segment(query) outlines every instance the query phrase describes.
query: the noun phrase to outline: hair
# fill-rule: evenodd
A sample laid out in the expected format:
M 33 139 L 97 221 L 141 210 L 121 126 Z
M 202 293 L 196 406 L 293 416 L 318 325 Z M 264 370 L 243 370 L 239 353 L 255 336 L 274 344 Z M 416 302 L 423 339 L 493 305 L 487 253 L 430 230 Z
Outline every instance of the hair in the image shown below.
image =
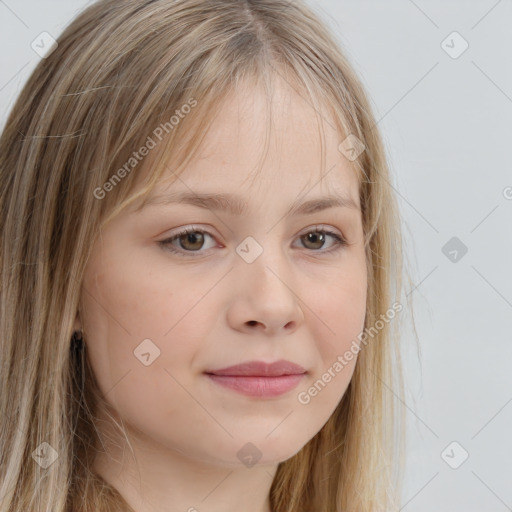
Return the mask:
M 273 80 L 280 77 L 298 92 L 318 113 L 329 111 L 342 140 L 353 133 L 366 147 L 351 165 L 358 176 L 368 280 L 365 328 L 375 332 L 359 353 L 350 384 L 329 420 L 295 455 L 279 464 L 270 492 L 272 512 L 398 511 L 404 452 L 404 411 L 394 399 L 404 394 L 400 349 L 402 313 L 378 330 L 374 327 L 394 299 L 401 304 L 405 271 L 399 213 L 384 148 L 366 93 L 337 41 L 318 14 L 298 0 L 101 0 L 86 7 L 61 34 L 53 51 L 39 62 L 20 94 L 8 118 L 0 140 L 0 221 L 1 225 L 0 276 L 0 512 L 47 510 L 60 512 L 132 510 L 119 492 L 91 469 L 100 444 L 95 418 L 99 408 L 108 406 L 97 385 L 85 348 L 70 343 L 81 296 L 84 271 L 93 245 L 103 225 L 135 201 L 144 200 L 164 171 L 169 172 L 169 154 L 176 180 L 200 144 L 224 102 L 244 85 L 263 87 L 270 102 Z M 133 151 L 158 140 L 158 157 L 143 182 Z M 58 460 L 46 469 L 35 463 L 33 453 L 44 442 L 57 451 Z

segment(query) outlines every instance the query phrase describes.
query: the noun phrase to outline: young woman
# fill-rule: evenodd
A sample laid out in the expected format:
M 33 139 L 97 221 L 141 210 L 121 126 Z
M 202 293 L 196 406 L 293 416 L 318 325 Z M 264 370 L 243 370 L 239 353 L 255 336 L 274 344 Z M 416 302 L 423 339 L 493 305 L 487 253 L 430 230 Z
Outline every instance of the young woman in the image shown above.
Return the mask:
M 365 92 L 334 39 L 318 16 L 298 0 L 102 0 L 88 7 L 67 28 L 30 77 L 8 119 L 0 141 L 1 238 L 0 381 L 0 512 L 43 511 L 336 512 L 399 510 L 404 413 L 395 407 L 403 393 L 398 328 L 408 304 L 401 294 L 403 274 L 400 221 L 383 147 Z

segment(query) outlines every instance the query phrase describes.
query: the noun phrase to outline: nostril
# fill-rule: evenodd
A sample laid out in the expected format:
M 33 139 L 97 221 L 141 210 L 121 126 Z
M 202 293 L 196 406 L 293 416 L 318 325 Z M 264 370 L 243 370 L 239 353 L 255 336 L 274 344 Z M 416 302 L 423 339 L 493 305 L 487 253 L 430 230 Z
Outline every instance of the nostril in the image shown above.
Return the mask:
M 253 325 L 257 324 L 257 321 L 249 321 L 248 323 L 249 325 Z

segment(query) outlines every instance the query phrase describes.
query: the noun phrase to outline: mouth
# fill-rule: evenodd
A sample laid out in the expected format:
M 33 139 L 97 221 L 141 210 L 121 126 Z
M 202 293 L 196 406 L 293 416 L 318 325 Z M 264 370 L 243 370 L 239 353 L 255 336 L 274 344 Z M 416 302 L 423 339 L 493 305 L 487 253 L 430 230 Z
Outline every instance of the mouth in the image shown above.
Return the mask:
M 280 360 L 273 363 L 267 363 L 258 361 L 254 361 L 216 370 L 206 371 L 205 373 L 211 381 L 221 386 L 242 394 L 249 396 L 264 398 L 280 396 L 290 391 L 297 386 L 307 373 L 303 367 L 289 361 Z

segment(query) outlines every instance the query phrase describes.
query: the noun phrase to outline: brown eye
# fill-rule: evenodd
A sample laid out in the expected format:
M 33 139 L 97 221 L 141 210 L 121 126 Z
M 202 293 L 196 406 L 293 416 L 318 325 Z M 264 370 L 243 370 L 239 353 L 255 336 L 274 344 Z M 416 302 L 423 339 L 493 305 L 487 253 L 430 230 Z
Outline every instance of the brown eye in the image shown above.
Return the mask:
M 325 241 L 325 232 L 310 232 L 300 238 L 304 241 L 306 248 L 313 249 L 321 249 Z
M 188 250 L 195 251 L 200 249 L 204 243 L 204 236 L 202 232 L 197 231 L 191 232 L 180 235 L 178 239 L 180 245 L 182 249 Z
M 342 248 L 347 245 L 347 241 L 337 233 L 326 229 L 315 229 L 301 236 L 300 239 L 303 245 L 308 249 L 310 249 L 314 252 L 323 253 L 328 253 L 336 250 Z M 328 237 L 330 237 L 333 241 L 330 248 L 328 249 L 321 250 L 325 244 Z
M 213 236 L 209 232 L 194 228 L 189 228 L 182 231 L 165 240 L 158 242 L 162 247 L 168 251 L 180 255 L 197 256 L 202 255 L 203 251 L 202 250 L 206 240 L 205 236 L 213 239 Z

